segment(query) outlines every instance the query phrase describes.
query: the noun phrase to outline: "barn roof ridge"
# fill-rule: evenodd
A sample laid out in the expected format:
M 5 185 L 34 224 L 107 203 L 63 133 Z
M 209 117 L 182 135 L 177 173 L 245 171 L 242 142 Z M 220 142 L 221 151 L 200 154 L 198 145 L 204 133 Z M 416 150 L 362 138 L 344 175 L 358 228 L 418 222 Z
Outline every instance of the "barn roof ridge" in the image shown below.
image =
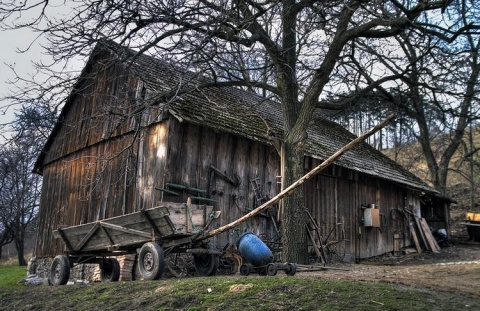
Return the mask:
M 165 103 L 159 100 L 158 105 L 165 105 L 166 111 L 186 122 L 227 132 L 264 143 L 271 143 L 273 139 L 283 139 L 283 122 L 277 102 L 271 100 L 231 86 L 225 87 L 217 87 L 211 86 L 201 90 L 197 88 L 197 82 L 208 83 L 212 81 L 198 73 L 181 69 L 180 67 L 149 55 L 139 54 L 133 50 L 118 44 L 110 40 L 101 40 L 94 49 L 84 71 L 93 60 L 96 52 L 106 49 L 115 54 L 115 58 L 131 69 L 146 86 L 150 91 L 150 100 L 158 100 L 159 95 L 169 94 L 176 90 L 176 100 Z M 401 184 L 407 187 L 431 193 L 439 193 L 425 182 L 379 151 L 364 142 L 346 153 L 335 162 L 337 165 L 380 178 Z M 333 121 L 322 118 L 314 118 L 307 132 L 306 155 L 323 160 L 355 138 L 356 136 Z M 51 136 L 35 166 L 41 166 L 42 157 L 48 150 Z M 60 117 L 68 111 L 68 107 L 64 107 Z M 61 126 L 58 121 L 56 126 Z

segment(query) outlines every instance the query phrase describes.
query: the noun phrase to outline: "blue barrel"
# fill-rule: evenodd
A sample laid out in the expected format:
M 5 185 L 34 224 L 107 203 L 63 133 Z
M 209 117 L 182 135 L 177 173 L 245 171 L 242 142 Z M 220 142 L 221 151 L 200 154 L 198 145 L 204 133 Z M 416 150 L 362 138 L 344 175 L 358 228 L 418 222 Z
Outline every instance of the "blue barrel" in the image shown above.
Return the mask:
M 239 239 L 237 243 L 238 249 L 242 257 L 245 259 L 255 267 L 264 266 L 268 264 L 273 262 L 274 257 L 271 251 L 265 243 L 259 238 L 251 232 L 245 232 Z

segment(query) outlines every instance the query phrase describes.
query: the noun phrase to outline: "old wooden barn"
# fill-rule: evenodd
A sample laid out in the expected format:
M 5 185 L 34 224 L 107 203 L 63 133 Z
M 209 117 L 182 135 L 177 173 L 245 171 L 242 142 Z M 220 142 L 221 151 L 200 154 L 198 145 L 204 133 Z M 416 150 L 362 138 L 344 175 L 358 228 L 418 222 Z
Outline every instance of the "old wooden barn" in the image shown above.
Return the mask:
M 199 74 L 183 71 L 173 65 L 146 55 L 141 55 L 110 42 L 101 42 L 94 50 L 66 104 L 36 164 L 36 172 L 44 175 L 35 256 L 50 257 L 63 252 L 66 246 L 51 235 L 55 228 L 82 224 L 153 207 L 160 201 L 186 202 L 187 197 L 199 197 L 199 201 L 215 200 L 214 208 L 222 213 L 214 228 L 228 223 L 246 214 L 262 201 L 279 193 L 281 185 L 280 158 L 274 146 L 277 139 L 282 139 L 282 118 L 277 103 L 232 87 L 195 87 L 209 82 Z M 425 218 L 435 227 L 446 227 L 448 223 L 448 209 L 445 201 L 437 196 L 437 192 L 411 173 L 364 142 L 347 153 L 305 185 L 306 206 L 318 225 L 323 236 L 332 231 L 332 239 L 346 239 L 344 260 L 351 261 L 392 252 L 394 248 L 412 245 L 409 224 L 404 212 L 405 208 Z M 316 117 L 309 128 L 305 170 L 309 170 L 353 139 L 354 135 L 332 122 Z M 235 241 L 242 232 L 251 231 L 268 241 L 279 241 L 277 217 L 278 206 L 266 213 L 256 216 L 235 229 L 213 238 L 220 245 Z M 304 230 L 302 223 L 298 230 Z

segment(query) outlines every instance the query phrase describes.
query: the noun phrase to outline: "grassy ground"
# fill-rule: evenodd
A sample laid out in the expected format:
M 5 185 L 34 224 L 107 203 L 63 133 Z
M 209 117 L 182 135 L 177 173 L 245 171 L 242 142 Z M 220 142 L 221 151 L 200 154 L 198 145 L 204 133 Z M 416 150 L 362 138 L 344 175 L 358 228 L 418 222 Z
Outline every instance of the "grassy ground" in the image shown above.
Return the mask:
M 175 310 L 389 310 L 480 310 L 480 299 L 466 302 L 465 297 L 454 293 L 448 293 L 394 284 L 369 283 L 358 281 L 338 281 L 323 279 L 303 278 L 300 273 L 293 277 L 287 277 L 280 275 L 274 277 L 246 276 L 222 276 L 203 278 L 170 279 L 144 282 L 140 281 L 103 284 L 93 283 L 86 285 L 71 285 L 55 287 L 49 286 L 19 286 L 17 281 L 25 276 L 23 269 L 0 267 L 0 302 L 0 310 Z M 5 275 L 10 275 L 10 281 L 6 281 Z M 16 275 L 19 279 L 13 280 Z
M 0 290 L 14 289 L 19 288 L 23 288 L 19 281 L 27 276 L 27 267 L 12 266 L 4 265 L 0 265 Z

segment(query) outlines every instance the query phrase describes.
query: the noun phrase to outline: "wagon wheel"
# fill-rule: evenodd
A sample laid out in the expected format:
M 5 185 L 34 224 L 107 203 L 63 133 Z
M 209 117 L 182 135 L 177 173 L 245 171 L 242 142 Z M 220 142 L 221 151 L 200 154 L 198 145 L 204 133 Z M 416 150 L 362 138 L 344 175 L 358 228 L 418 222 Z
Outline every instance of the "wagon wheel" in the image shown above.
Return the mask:
M 326 257 L 327 262 L 331 263 L 332 262 L 339 262 L 343 260 L 345 256 L 345 248 L 346 240 L 341 240 L 339 241 L 335 241 L 328 243 L 330 244 L 326 246 Z
M 290 276 L 294 276 L 297 270 L 297 265 L 294 263 L 286 263 L 286 267 L 285 271 L 286 275 Z
M 219 266 L 219 256 L 210 254 L 203 254 L 199 255 L 193 255 L 195 268 L 197 272 L 200 276 L 210 276 L 215 274 Z M 206 249 L 217 250 L 216 246 L 211 243 L 206 243 Z
M 325 259 L 327 263 L 338 262 L 343 260 L 345 256 L 346 241 L 345 236 L 345 232 L 343 222 L 341 222 L 333 226 L 324 242 Z M 336 239 L 333 237 L 336 236 Z
M 102 282 L 116 282 L 119 280 L 120 274 L 120 266 L 118 260 L 114 258 L 106 258 L 102 264 L 101 269 L 100 277 Z
M 229 274 L 236 274 L 239 268 L 239 266 L 241 266 L 240 262 L 237 257 L 232 256 L 230 257 L 225 257 L 223 258 L 224 264 L 227 268 L 226 267 L 226 272 Z
M 242 264 L 240 267 L 240 274 L 244 276 L 245 276 L 249 275 L 250 271 L 250 268 L 248 264 Z
M 49 283 L 53 285 L 64 285 L 68 282 L 70 273 L 70 263 L 68 257 L 64 255 L 59 255 L 54 258 L 54 259 L 51 265 L 51 267 L 49 277 Z
M 145 280 L 155 280 L 160 278 L 163 272 L 165 264 L 164 261 L 164 253 L 163 248 L 159 246 L 156 242 L 149 242 L 144 244 L 140 250 L 138 257 L 138 261 L 139 271 L 142 276 Z
M 188 256 L 185 254 L 171 254 L 166 257 L 165 263 L 168 270 L 174 277 L 179 278 L 186 277 L 188 274 L 189 269 L 189 265 L 190 265 Z
M 275 276 L 277 273 L 278 269 L 276 265 L 277 264 L 271 263 L 269 263 L 266 268 L 266 272 L 268 276 Z

